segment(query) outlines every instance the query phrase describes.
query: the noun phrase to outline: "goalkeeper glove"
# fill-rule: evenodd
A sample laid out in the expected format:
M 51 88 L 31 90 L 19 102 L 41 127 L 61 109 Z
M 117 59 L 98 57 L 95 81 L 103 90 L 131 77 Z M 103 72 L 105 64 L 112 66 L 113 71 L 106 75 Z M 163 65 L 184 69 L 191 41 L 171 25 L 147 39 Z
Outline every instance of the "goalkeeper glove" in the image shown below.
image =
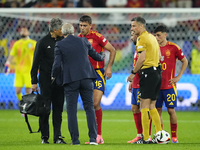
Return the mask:
M 8 74 L 10 72 L 10 68 L 9 67 L 10 63 L 8 62 L 6 62 L 5 65 L 5 71 L 4 69 L 5 74 Z

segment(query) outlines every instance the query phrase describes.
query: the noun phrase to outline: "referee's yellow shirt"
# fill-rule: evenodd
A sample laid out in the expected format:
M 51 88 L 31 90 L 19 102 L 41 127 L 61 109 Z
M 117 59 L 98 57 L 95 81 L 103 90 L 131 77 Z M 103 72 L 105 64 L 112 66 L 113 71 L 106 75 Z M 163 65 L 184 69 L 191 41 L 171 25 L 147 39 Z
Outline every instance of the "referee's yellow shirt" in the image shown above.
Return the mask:
M 33 58 L 36 42 L 35 40 L 29 39 L 25 40 L 21 39 L 17 41 L 14 44 L 10 53 L 10 55 L 16 57 L 16 60 L 15 73 L 30 73 L 32 65 Z
M 145 60 L 141 69 L 145 69 L 147 68 L 154 67 L 152 66 L 158 67 L 159 59 L 159 54 L 160 48 L 158 43 L 155 37 L 151 34 L 146 31 L 145 31 L 137 38 L 137 42 L 136 47 L 137 53 L 139 53 L 143 51 L 146 51 L 146 56 Z

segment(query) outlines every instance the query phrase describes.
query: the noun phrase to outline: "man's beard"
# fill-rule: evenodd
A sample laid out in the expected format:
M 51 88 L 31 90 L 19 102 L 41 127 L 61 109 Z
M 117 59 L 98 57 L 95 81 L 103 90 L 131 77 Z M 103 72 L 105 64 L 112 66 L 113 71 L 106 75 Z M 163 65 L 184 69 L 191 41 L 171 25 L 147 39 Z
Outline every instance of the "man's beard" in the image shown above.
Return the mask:
M 27 36 L 23 34 L 22 33 L 21 38 L 26 38 Z

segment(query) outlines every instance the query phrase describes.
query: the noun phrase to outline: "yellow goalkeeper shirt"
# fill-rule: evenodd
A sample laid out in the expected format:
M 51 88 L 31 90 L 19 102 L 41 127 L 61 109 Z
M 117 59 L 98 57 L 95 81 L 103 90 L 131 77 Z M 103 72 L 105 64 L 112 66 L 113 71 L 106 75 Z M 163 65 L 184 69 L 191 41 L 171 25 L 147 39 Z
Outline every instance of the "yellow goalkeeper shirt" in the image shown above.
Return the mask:
M 36 42 L 35 40 L 29 39 L 23 40 L 25 39 L 21 39 L 17 41 L 14 44 L 10 53 L 11 56 L 16 57 L 16 60 L 15 73 L 30 73 L 32 65 L 33 58 Z

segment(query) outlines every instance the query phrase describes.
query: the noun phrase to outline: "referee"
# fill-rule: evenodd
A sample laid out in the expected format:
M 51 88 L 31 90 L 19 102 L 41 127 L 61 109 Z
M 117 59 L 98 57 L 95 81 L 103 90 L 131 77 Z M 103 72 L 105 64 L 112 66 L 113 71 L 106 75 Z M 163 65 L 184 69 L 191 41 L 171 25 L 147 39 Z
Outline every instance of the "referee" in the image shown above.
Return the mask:
M 159 44 L 154 36 L 146 31 L 145 26 L 146 28 L 146 22 L 144 18 L 140 17 L 136 17 L 131 20 L 131 29 L 134 33 L 134 34 L 138 36 L 137 40 L 136 49 L 139 56 L 135 66 L 128 78 L 127 81 L 133 82 L 132 81 L 136 73 L 140 70 L 141 75 L 139 83 L 140 87 L 141 96 L 140 98 L 141 102 L 140 103 L 142 120 L 143 136 L 143 137 L 135 143 L 139 144 L 148 144 L 152 143 L 149 138 L 149 133 L 150 115 L 151 117 L 154 125 L 157 132 L 161 130 L 161 124 L 159 115 L 155 107 L 156 102 L 157 98 L 158 100 L 161 83 L 162 78 L 161 73 L 161 69 L 159 64 L 160 52 Z
M 54 143 L 65 144 L 67 143 L 62 139 L 61 132 L 62 114 L 63 110 L 64 96 L 64 91 L 63 87 L 59 86 L 55 83 L 51 85 L 51 73 L 52 67 L 54 60 L 54 51 L 55 43 L 63 39 L 63 34 L 62 36 L 61 28 L 63 24 L 63 21 L 59 18 L 54 18 L 50 21 L 49 26 L 49 33 L 37 42 L 34 54 L 33 63 L 31 72 L 32 84 L 32 91 L 38 91 L 39 89 L 37 83 L 39 82 L 40 89 L 41 93 L 49 103 L 50 106 L 52 101 L 52 115 L 54 134 Z M 48 114 L 40 117 L 39 119 L 41 131 L 42 144 L 48 144 L 49 134 L 49 117 L 50 113 Z M 38 82 L 37 75 L 39 69 L 39 80 Z M 59 78 L 57 78 L 57 84 Z

